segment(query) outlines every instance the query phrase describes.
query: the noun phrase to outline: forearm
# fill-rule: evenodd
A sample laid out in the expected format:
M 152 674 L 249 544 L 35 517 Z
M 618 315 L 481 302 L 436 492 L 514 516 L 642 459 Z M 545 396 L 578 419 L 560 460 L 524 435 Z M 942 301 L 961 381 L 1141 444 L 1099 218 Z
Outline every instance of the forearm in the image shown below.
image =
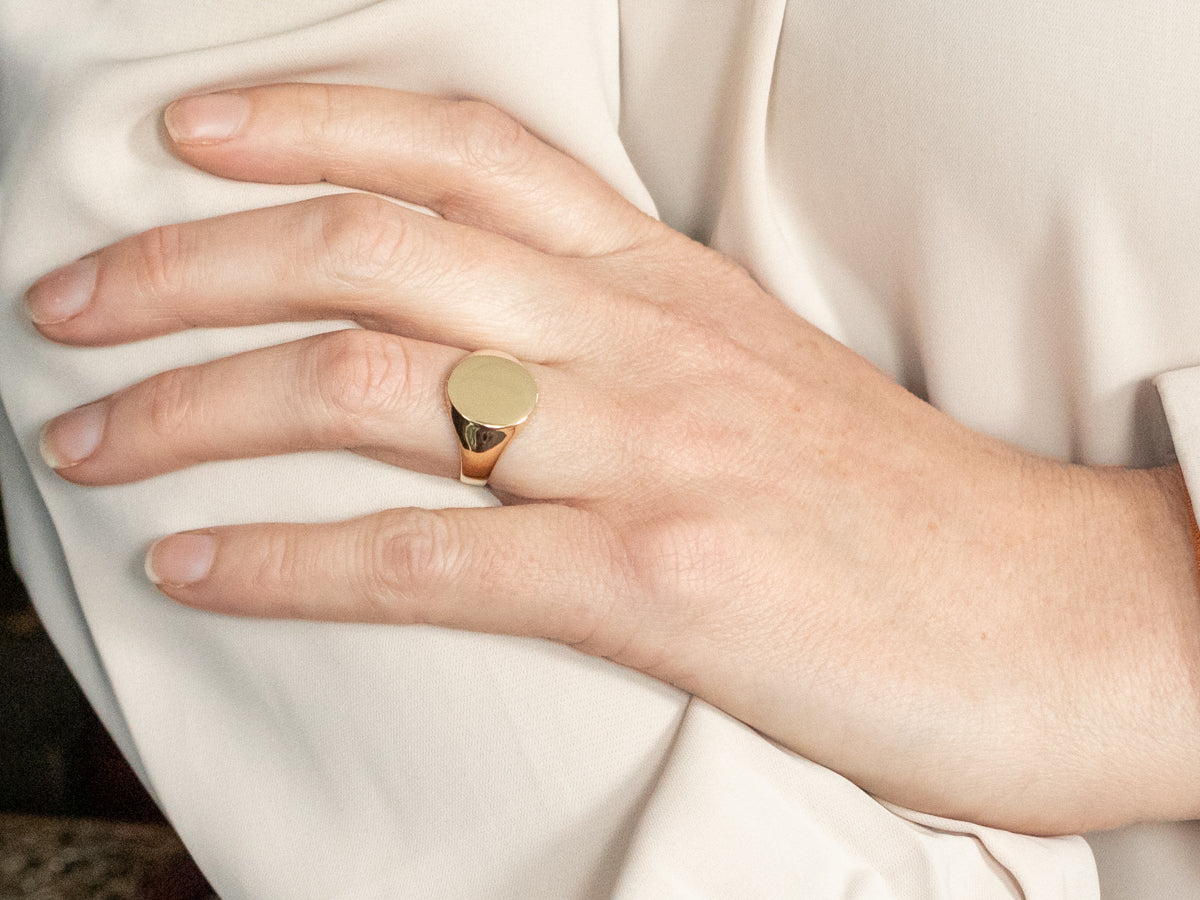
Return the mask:
M 1008 518 L 989 526 L 993 542 L 965 578 L 980 593 L 962 600 L 978 617 L 979 629 L 965 636 L 961 662 L 965 689 L 978 691 L 981 703 L 996 710 L 975 720 L 985 732 L 982 743 L 1004 743 L 1014 769 L 1025 769 L 1027 779 L 976 794 L 962 793 L 953 800 L 970 806 L 942 808 L 948 813 L 1034 833 L 1066 833 L 1106 828 L 1134 821 L 1188 819 L 1200 814 L 1200 607 L 1188 497 L 1177 465 L 1150 470 L 1074 466 L 1025 456 L 1025 477 L 997 485 L 993 504 L 983 515 Z M 990 585 L 977 578 L 991 564 Z
M 1082 555 L 1075 560 L 1078 583 L 1075 622 L 1069 624 L 1063 665 L 1078 665 L 1089 672 L 1096 687 L 1094 721 L 1101 730 L 1096 736 L 1096 793 L 1091 801 L 1097 810 L 1111 811 L 1113 825 L 1127 820 L 1193 818 L 1200 815 L 1200 605 L 1191 508 L 1178 465 L 1145 471 L 1089 469 L 1090 499 L 1080 505 L 1075 524 L 1080 532 Z

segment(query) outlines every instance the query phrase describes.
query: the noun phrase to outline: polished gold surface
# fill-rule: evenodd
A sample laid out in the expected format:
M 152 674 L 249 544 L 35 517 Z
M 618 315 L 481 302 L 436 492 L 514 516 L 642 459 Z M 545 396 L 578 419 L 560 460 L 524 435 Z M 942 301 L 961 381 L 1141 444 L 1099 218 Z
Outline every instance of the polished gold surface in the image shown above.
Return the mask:
M 537 400 L 537 388 L 531 374 L 514 358 L 498 351 L 484 350 L 469 355 L 456 366 L 447 380 L 446 393 L 453 425 L 461 447 L 460 477 L 463 483 L 485 486 L 496 463 L 512 438 L 534 410 Z
M 447 383 L 447 395 L 452 406 L 467 420 L 491 428 L 502 429 L 522 424 L 534 410 L 537 398 L 536 384 L 528 371 L 516 360 L 493 351 L 482 351 L 466 357 L 452 372 Z

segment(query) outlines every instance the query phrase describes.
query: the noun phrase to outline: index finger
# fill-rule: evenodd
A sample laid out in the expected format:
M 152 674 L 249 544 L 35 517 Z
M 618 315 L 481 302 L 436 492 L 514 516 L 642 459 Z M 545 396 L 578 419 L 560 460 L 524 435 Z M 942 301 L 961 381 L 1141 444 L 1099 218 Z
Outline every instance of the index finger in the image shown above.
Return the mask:
M 282 84 L 181 98 L 168 107 L 163 117 L 177 155 L 192 165 L 227 178 L 272 183 L 311 183 L 323 181 L 378 193 L 433 209 L 447 219 L 491 230 L 547 252 L 573 256 L 594 256 L 627 249 L 655 224 L 589 169 L 533 135 L 511 116 L 481 101 L 445 99 L 379 88 L 346 85 Z

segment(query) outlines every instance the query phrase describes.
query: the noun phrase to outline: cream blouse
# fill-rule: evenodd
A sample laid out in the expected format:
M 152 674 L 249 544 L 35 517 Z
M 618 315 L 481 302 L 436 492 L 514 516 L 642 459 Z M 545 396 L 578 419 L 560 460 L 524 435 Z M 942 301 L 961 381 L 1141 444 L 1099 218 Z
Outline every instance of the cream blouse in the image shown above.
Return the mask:
M 189 169 L 167 153 L 158 130 L 163 105 L 181 93 L 286 79 L 362 83 L 491 100 L 593 167 L 637 204 L 739 259 L 797 311 L 966 424 L 1038 452 L 1086 462 L 1144 466 L 1179 456 L 1194 492 L 1200 485 L 1200 6 L 1183 0 L 816 2 L 709 0 L 435 0 L 109 0 L 0 0 L 0 396 L 8 419 L 0 430 L 0 470 L 16 558 L 49 630 L 102 716 L 224 900 L 279 898 L 513 897 L 1098 898 L 1200 897 L 1200 829 L 1195 823 L 1136 827 L 1085 839 L 1023 837 L 883 806 L 832 772 L 785 751 L 703 703 L 629 671 L 548 643 L 429 629 L 234 620 L 168 603 L 140 574 L 146 543 L 171 531 L 231 522 L 336 520 L 395 505 L 479 505 L 478 492 L 342 452 L 213 463 L 132 485 L 85 489 L 62 482 L 39 459 L 36 434 L 46 419 L 158 371 L 312 333 L 335 323 L 192 331 L 117 348 L 65 348 L 41 339 L 21 313 L 20 296 L 40 273 L 148 226 L 297 200 L 332 188 L 235 184 Z

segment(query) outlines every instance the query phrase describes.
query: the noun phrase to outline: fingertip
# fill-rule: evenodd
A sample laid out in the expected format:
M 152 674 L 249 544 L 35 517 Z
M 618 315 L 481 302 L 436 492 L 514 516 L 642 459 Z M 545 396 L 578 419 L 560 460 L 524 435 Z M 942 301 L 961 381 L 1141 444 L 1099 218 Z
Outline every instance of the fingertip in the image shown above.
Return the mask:
M 185 587 L 194 585 L 204 580 L 211 573 L 217 550 L 217 540 L 214 535 L 205 533 L 182 533 L 164 537 L 151 545 L 144 558 L 144 568 L 147 578 L 158 587 Z
M 95 254 L 91 254 L 41 277 L 22 297 L 27 314 L 34 324 L 40 328 L 64 323 L 81 313 L 91 302 L 95 292 L 98 274 L 98 260 Z
M 46 464 L 60 474 L 80 464 L 92 456 L 101 442 L 107 422 L 109 404 L 103 400 L 82 406 L 63 414 L 45 425 L 39 435 L 39 451 Z
M 172 141 L 181 145 L 202 145 L 219 143 L 237 136 L 243 129 L 249 117 L 250 100 L 240 92 L 221 92 L 180 98 L 168 105 L 163 114 L 164 125 Z

